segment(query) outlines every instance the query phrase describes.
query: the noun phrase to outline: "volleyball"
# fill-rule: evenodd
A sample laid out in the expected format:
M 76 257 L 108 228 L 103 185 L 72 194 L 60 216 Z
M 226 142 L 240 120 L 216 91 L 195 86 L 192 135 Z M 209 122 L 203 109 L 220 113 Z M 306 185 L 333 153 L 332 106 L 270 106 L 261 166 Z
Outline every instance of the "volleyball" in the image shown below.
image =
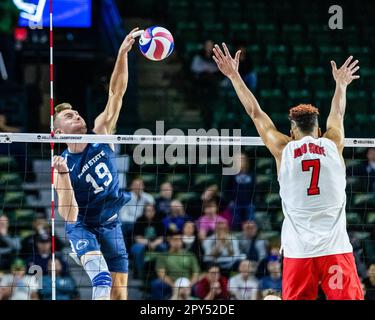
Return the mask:
M 162 27 L 156 26 L 152 26 L 144 31 L 139 40 L 139 46 L 140 50 L 145 57 L 149 59 L 154 61 L 158 61 L 162 60 L 166 58 L 173 52 L 174 46 L 174 40 L 172 35 L 169 30 Z

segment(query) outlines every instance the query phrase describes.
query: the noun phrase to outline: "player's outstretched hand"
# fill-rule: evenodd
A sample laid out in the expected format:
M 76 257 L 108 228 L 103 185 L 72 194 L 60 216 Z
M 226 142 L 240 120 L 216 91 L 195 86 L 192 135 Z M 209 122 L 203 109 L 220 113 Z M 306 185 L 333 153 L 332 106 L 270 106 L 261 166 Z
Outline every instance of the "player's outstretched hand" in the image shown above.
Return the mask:
M 337 69 L 336 63 L 333 61 L 331 61 L 332 71 L 333 77 L 337 84 L 348 86 L 353 80 L 360 78 L 360 76 L 359 75 L 355 75 L 355 73 L 360 67 L 356 65 L 360 61 L 356 60 L 352 63 L 353 56 L 350 56 L 341 67 L 342 68 Z
M 222 43 L 223 48 L 224 50 L 224 54 L 220 47 L 216 44 L 213 49 L 214 54 L 213 58 L 217 65 L 219 69 L 223 74 L 229 78 L 230 78 L 237 74 L 238 73 L 239 61 L 240 56 L 241 52 L 240 50 L 236 52 L 235 56 L 233 59 L 225 43 Z
M 66 159 L 60 156 L 54 156 L 53 161 L 54 169 L 59 173 L 68 173 L 69 171 Z
M 135 33 L 139 30 L 138 26 L 137 28 L 134 28 L 125 38 L 120 48 L 120 52 L 124 53 L 128 53 L 131 49 L 133 45 L 135 42 L 135 38 L 134 33 Z

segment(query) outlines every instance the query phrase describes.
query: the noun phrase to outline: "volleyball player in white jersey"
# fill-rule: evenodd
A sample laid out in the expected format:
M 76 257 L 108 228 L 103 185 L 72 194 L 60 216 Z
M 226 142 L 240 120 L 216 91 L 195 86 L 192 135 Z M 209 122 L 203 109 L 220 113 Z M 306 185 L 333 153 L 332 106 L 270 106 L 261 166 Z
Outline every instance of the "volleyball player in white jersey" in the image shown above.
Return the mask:
M 346 216 L 345 212 L 346 198 L 345 189 L 346 185 L 345 166 L 342 154 L 344 146 L 344 127 L 343 123 L 346 104 L 346 88 L 354 80 L 360 77 L 354 73 L 359 69 L 357 60 L 352 63 L 352 56 L 347 59 L 341 68 L 337 69 L 335 62 L 331 61 L 333 77 L 336 83 L 336 87 L 327 124 L 327 130 L 322 137 L 318 122 L 319 110 L 311 105 L 300 105 L 290 109 L 289 116 L 291 123 L 290 137 L 279 132 L 270 118 L 260 107 L 255 97 L 246 86 L 238 72 L 240 51 L 232 58 L 225 44 L 223 44 L 224 53 L 216 44 L 213 58 L 223 74 L 230 79 L 238 96 L 255 125 L 264 143 L 276 160 L 283 212 L 285 217 L 282 228 L 281 237 L 283 256 L 283 271 L 282 296 L 284 300 L 309 299 L 317 299 L 319 284 L 328 299 L 363 299 L 363 294 L 346 228 Z

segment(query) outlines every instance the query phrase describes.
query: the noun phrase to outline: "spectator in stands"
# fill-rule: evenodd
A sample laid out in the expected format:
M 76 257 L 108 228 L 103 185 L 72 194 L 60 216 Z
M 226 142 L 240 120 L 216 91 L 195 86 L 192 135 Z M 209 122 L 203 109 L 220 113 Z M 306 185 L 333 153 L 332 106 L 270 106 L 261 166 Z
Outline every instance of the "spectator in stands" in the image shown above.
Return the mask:
M 367 277 L 364 279 L 363 283 L 366 289 L 365 300 L 375 300 L 375 263 L 372 263 L 369 267 L 367 271 Z
M 269 272 L 267 266 L 269 260 L 277 260 L 281 261 L 280 248 L 280 243 L 279 239 L 270 241 L 269 245 L 268 253 L 267 251 L 267 256 L 260 260 L 256 273 L 256 277 L 259 279 L 269 275 Z
M 38 300 L 38 295 L 37 291 L 39 287 L 38 280 L 36 276 L 27 275 L 25 268 L 25 263 L 22 259 L 16 258 L 11 266 L 11 274 L 6 274 L 1 277 L 0 282 L 0 296 L 2 300 Z
M 204 122 L 206 127 L 211 127 L 212 123 L 212 117 L 215 99 L 216 99 L 218 83 L 220 74 L 217 66 L 212 59 L 214 43 L 210 40 L 206 40 L 202 51 L 198 52 L 193 58 L 191 65 L 191 71 L 193 76 L 194 92 L 194 96 L 197 100 L 197 102 L 201 107 Z
M 12 0 L 4 0 L 0 2 L 0 17 L 1 15 L 0 24 L 0 51 L 2 55 L 7 72 L 9 80 L 14 81 L 15 65 L 15 53 L 14 32 L 15 28 L 16 28 L 19 16 L 19 12 Z
M 201 208 L 204 208 L 207 203 L 216 202 L 218 207 L 218 214 L 224 218 L 230 223 L 231 221 L 231 215 L 230 211 L 227 206 L 227 204 L 223 198 L 221 196 L 218 185 L 214 184 L 209 186 L 203 191 L 203 192 L 201 196 Z
M 25 259 L 31 255 L 33 255 L 37 252 L 36 239 L 41 235 L 50 234 L 51 232 L 49 224 L 44 214 L 38 213 L 33 221 L 32 225 L 33 229 L 31 234 L 23 239 L 21 243 L 21 257 Z M 61 251 L 64 247 L 64 243 L 59 238 L 55 236 L 55 248 L 57 252 Z
M 228 221 L 224 218 L 218 215 L 218 207 L 216 201 L 212 200 L 204 203 L 204 205 L 203 209 L 204 215 L 198 219 L 197 223 L 197 227 L 199 236 L 199 239 L 202 241 L 212 234 L 215 230 L 217 221 L 218 222 L 223 221 L 227 222 Z
M 239 265 L 239 273 L 236 275 L 230 278 L 228 286 L 229 291 L 236 300 L 257 300 L 258 298 L 259 280 L 255 277 L 255 273 L 257 266 L 257 261 L 242 260 Z
M 363 279 L 367 276 L 367 271 L 365 263 L 363 260 L 364 253 L 362 241 L 359 239 L 355 232 L 351 231 L 348 232 L 348 233 L 351 245 L 352 243 L 353 250 L 353 254 L 355 261 L 356 266 L 357 268 L 357 272 L 360 278 Z M 370 252 L 366 252 L 367 254 Z
M 281 297 L 281 292 L 276 290 L 271 289 L 267 289 L 260 292 L 261 298 L 264 300 L 282 300 Z
M 360 178 L 361 180 L 361 186 L 363 191 L 370 192 L 375 192 L 375 149 L 373 146 L 372 148 L 368 148 L 367 153 L 367 161 L 361 164 L 360 165 L 348 170 L 347 175 L 350 176 L 356 176 Z
M 192 286 L 197 282 L 200 269 L 197 259 L 194 254 L 183 250 L 183 244 L 180 233 L 171 233 L 168 235 L 169 251 L 165 253 L 161 253 L 156 260 L 156 270 L 158 278 L 151 282 L 151 291 L 152 299 L 159 300 L 169 299 L 172 293 L 172 288 L 176 280 L 181 277 L 189 278 Z
M 242 153 L 236 155 L 234 161 L 236 161 L 239 168 L 239 173 L 229 177 L 225 191 L 225 195 L 230 203 L 229 205 L 232 213 L 232 230 L 239 230 L 243 221 L 251 220 L 255 220 L 255 209 L 253 202 L 255 187 L 255 175 L 249 171 L 249 160 L 246 154 Z
M 184 224 L 188 219 L 188 218 L 185 213 L 183 205 L 179 200 L 173 200 L 171 203 L 171 212 L 169 216 L 165 217 L 162 221 L 163 224 L 166 231 L 167 232 L 176 232 L 181 233 Z
M 281 265 L 280 261 L 278 257 L 270 256 L 268 259 L 267 267 L 269 274 L 269 275 L 264 276 L 260 281 L 260 285 L 259 287 L 261 291 L 268 289 L 272 289 L 281 292 L 282 285 L 281 272 Z
M 10 268 L 13 257 L 17 254 L 20 248 L 20 241 L 19 237 L 10 236 L 8 232 L 9 226 L 9 218 L 4 214 L 0 216 L 0 270 L 9 270 Z
M 195 224 L 193 221 L 186 221 L 183 226 L 182 233 L 183 248 L 187 251 L 193 253 L 198 259 L 200 265 L 202 265 L 202 261 L 203 251 L 200 240 L 199 240 Z
M 150 204 L 154 204 L 154 200 L 153 196 L 143 191 L 145 188 L 143 180 L 140 178 L 135 178 L 132 182 L 130 188 L 131 198 L 129 202 L 123 207 L 120 209 L 119 216 L 122 222 L 122 226 L 124 237 L 127 239 L 126 244 L 130 247 L 130 239 L 132 238 L 134 225 L 135 221 L 143 214 L 145 205 Z
M 256 71 L 255 71 L 253 62 L 251 61 L 251 57 L 248 56 L 246 51 L 246 47 L 242 45 L 238 47 L 236 51 L 240 50 L 241 51 L 239 68 L 239 72 L 247 87 L 253 92 L 256 90 L 258 80 Z M 225 88 L 232 88 L 231 81 L 227 78 L 226 78 L 221 82 L 221 86 Z
M 1 114 L 0 115 L 0 132 L 15 133 L 20 132 L 20 129 L 17 127 L 9 126 L 7 123 L 7 119 L 5 115 Z
M 238 237 L 240 253 L 246 255 L 247 259 L 258 262 L 264 259 L 267 255 L 267 241 L 258 238 L 258 228 L 256 222 L 248 220 L 243 222 L 242 227 L 242 233 Z
M 212 264 L 208 269 L 207 275 L 195 284 L 194 291 L 195 295 L 202 300 L 225 300 L 229 299 L 230 294 L 227 288 L 228 286 L 228 282 L 227 278 L 221 275 L 220 268 L 217 264 Z
M 156 198 L 155 202 L 156 212 L 159 218 L 161 219 L 169 215 L 171 211 L 171 202 L 173 194 L 173 188 L 172 184 L 168 182 L 165 182 L 160 185 L 160 193 L 158 197 Z
M 191 284 L 189 279 L 187 278 L 183 278 L 183 277 L 177 279 L 174 284 L 172 296 L 170 300 L 195 300 L 198 298 L 193 297 L 191 294 Z
M 225 219 L 216 223 L 215 231 L 212 235 L 208 237 L 203 241 L 204 257 L 204 263 L 217 263 L 220 267 L 224 271 L 228 272 L 241 260 L 245 259 L 246 255 L 241 255 L 239 250 L 238 241 L 229 231 L 229 226 Z
M 217 203 L 219 202 L 220 198 L 220 192 L 218 186 L 215 184 L 208 186 L 203 192 L 201 196 L 202 205 L 207 204 L 205 203 L 210 202 L 214 201 Z
M 206 40 L 204 44 L 203 50 L 196 54 L 193 58 L 191 66 L 191 70 L 197 79 L 201 79 L 203 78 L 207 80 L 212 79 L 211 76 L 219 72 L 218 68 L 216 64 L 212 59 L 214 44 L 212 40 Z
M 63 276 L 62 273 L 62 263 L 60 259 L 56 257 L 55 261 L 56 275 L 55 283 L 56 287 L 56 300 L 74 300 L 79 298 L 79 295 L 76 284 L 74 280 L 71 276 L 67 275 Z M 51 258 L 48 262 L 48 268 L 50 274 L 43 276 L 43 288 L 39 290 L 39 296 L 41 300 L 52 300 L 52 279 L 51 275 L 52 265 L 52 261 Z
M 33 265 L 37 265 L 41 267 L 43 271 L 43 275 L 48 275 L 48 262 L 51 258 L 51 239 L 50 234 L 42 233 L 37 236 L 36 241 L 36 250 L 35 254 L 30 254 L 26 260 L 28 269 Z M 66 263 L 62 261 L 62 275 L 66 275 L 68 272 Z
M 164 229 L 162 224 L 160 220 L 156 219 L 156 214 L 154 205 L 149 204 L 144 207 L 144 213 L 141 217 L 137 219 L 134 229 L 134 239 L 135 243 L 131 248 L 131 252 L 134 258 L 134 278 L 143 278 L 144 274 L 144 256 L 146 251 L 163 251 L 167 250 L 167 246 L 164 242 Z

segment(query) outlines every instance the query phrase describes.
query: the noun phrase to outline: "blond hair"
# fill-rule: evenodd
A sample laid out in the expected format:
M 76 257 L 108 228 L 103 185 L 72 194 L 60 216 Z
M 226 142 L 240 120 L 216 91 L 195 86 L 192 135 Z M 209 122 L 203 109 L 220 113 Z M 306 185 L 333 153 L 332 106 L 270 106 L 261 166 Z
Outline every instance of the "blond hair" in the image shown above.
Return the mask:
M 72 109 L 72 105 L 68 103 L 61 103 L 55 107 L 54 122 L 54 128 L 56 129 L 57 125 L 58 127 L 58 123 L 57 119 L 60 113 L 65 110 L 70 110 Z

